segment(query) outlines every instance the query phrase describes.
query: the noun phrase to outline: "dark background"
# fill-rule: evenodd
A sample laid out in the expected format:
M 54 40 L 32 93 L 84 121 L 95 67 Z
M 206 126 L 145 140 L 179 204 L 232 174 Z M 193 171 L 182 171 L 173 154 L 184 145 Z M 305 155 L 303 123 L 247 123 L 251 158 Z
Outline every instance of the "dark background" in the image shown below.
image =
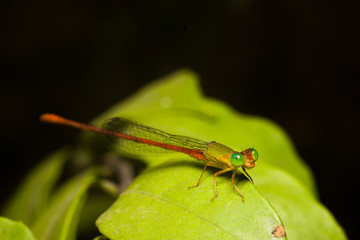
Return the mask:
M 0 63 L 1 153 L 2 157 L 0 175 L 2 204 L 30 168 L 43 157 L 74 139 L 77 130 L 61 130 L 41 124 L 38 120 L 40 113 L 54 112 L 86 123 L 113 104 L 125 98 L 150 81 L 163 76 L 183 67 L 190 67 L 202 77 L 201 85 L 206 95 L 223 100 L 243 113 L 260 115 L 270 119 L 282 126 L 292 138 L 300 154 L 312 169 L 317 182 L 321 200 L 335 216 L 350 237 L 355 237 L 356 225 L 355 209 L 359 167 L 358 140 L 359 136 L 358 93 L 360 41 L 359 32 L 359 1 L 328 1 L 312 0 L 279 1 L 253 0 L 197 1 L 85 1 L 81 2 L 65 1 L 52 2 L 35 0 L 0 2 Z

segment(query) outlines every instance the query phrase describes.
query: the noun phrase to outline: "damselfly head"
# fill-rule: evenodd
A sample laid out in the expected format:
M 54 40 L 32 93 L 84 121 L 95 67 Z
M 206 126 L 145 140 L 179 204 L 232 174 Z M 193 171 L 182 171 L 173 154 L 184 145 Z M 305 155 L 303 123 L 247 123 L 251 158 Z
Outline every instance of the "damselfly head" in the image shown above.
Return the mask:
M 244 167 L 250 169 L 255 167 L 255 162 L 257 161 L 258 157 L 258 153 L 254 148 L 250 148 L 241 152 L 241 153 L 244 157 L 245 161 L 244 162 Z

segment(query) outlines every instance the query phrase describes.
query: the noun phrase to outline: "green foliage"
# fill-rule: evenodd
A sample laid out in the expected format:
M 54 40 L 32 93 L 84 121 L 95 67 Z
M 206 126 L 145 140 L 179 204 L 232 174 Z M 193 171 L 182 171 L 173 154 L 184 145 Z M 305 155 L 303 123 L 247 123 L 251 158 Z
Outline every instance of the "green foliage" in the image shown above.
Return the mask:
M 93 124 L 99 126 L 106 119 L 116 116 L 121 116 L 171 133 L 189 136 L 210 141 L 215 140 L 237 150 L 242 150 L 254 146 L 259 151 L 259 158 L 254 169 L 248 172 L 254 180 L 254 186 L 239 170 L 235 182 L 244 195 L 245 204 L 230 182 L 231 175 L 224 174 L 217 177 L 219 196 L 211 201 L 214 192 L 212 174 L 217 170 L 209 167 L 197 188 L 187 189 L 198 181 L 204 163 L 198 162 L 183 154 L 178 154 L 161 157 L 137 157 L 146 163 L 147 167 L 117 199 L 96 221 L 99 231 L 111 239 L 237 239 L 278 239 L 275 229 L 284 227 L 289 239 L 346 239 L 345 234 L 329 212 L 318 202 L 316 190 L 312 175 L 297 154 L 289 138 L 280 128 L 267 120 L 257 117 L 239 114 L 222 102 L 204 97 L 200 90 L 196 75 L 188 70 L 183 70 L 149 85 L 127 100 L 115 106 L 94 120 Z M 73 239 L 79 216 L 85 200 L 86 192 L 98 176 L 98 171 L 91 170 L 74 176 L 58 188 L 54 189 L 54 183 L 61 170 L 65 157 L 51 157 L 32 172 L 11 200 L 5 211 L 5 216 L 26 222 L 38 239 Z M 82 146 L 92 146 L 98 141 L 93 133 L 83 133 Z M 39 196 L 34 199 L 42 204 L 32 203 L 31 191 L 38 191 Z M 32 209 L 29 217 L 23 212 L 27 209 Z M 62 159 L 55 164 L 54 158 Z M 49 194 L 50 189 L 54 190 L 53 195 Z M 90 208 L 82 211 L 94 211 Z
M 91 170 L 88 170 L 77 175 L 67 182 L 54 194 L 48 207 L 41 217 L 33 224 L 32 228 L 33 232 L 37 239 L 50 240 L 57 240 L 76 239 L 76 228 L 79 217 L 86 198 L 86 193 L 89 187 L 95 181 L 95 171 Z
M 34 221 L 46 210 L 50 194 L 50 193 L 62 171 L 62 167 L 68 154 L 67 150 L 64 149 L 53 154 L 47 158 L 38 166 L 24 179 L 22 184 L 14 194 L 4 209 L 3 215 L 15 220 L 19 220 L 29 225 Z
M 6 218 L 2 217 L 0 217 L 0 239 L 5 240 L 36 240 L 27 226 L 21 222 L 16 222 Z
M 47 158 L 25 178 L 24 183 L 15 194 L 4 211 L 4 215 L 11 218 L 24 221 L 29 225 L 32 232 L 37 239 L 47 240 L 75 239 L 77 222 L 81 210 L 85 200 L 86 194 L 90 185 L 95 181 L 96 172 L 91 169 L 78 174 L 62 185 L 58 188 L 54 189 L 54 185 L 60 174 L 64 163 L 68 154 L 68 150 L 62 150 Z M 50 194 L 50 190 L 55 190 L 53 195 Z

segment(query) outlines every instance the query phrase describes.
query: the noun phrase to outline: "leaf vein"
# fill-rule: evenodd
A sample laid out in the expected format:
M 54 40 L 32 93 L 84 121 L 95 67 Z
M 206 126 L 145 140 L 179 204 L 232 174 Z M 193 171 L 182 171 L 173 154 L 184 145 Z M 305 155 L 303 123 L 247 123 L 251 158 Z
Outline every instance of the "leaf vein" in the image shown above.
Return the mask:
M 222 231 L 232 236 L 237 239 L 241 239 L 239 237 L 228 231 L 217 224 L 199 215 L 195 212 L 180 204 L 168 199 L 152 193 L 144 191 L 131 189 L 132 190 L 128 190 L 121 195 L 123 195 L 131 193 L 140 194 L 150 196 L 162 201 L 175 205 L 192 214 L 199 218 L 200 220 L 210 224 Z

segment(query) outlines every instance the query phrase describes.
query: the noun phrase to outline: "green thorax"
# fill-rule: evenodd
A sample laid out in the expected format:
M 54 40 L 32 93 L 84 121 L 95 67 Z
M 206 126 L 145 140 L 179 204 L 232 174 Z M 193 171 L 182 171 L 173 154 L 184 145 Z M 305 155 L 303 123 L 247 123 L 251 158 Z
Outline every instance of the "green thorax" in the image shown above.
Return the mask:
M 231 156 L 234 152 L 234 150 L 222 144 L 212 141 L 214 142 L 210 142 L 208 148 L 204 151 L 204 155 L 206 159 L 206 160 L 211 166 L 216 167 L 222 169 L 227 168 L 231 168 L 235 167 L 231 164 L 230 159 Z

